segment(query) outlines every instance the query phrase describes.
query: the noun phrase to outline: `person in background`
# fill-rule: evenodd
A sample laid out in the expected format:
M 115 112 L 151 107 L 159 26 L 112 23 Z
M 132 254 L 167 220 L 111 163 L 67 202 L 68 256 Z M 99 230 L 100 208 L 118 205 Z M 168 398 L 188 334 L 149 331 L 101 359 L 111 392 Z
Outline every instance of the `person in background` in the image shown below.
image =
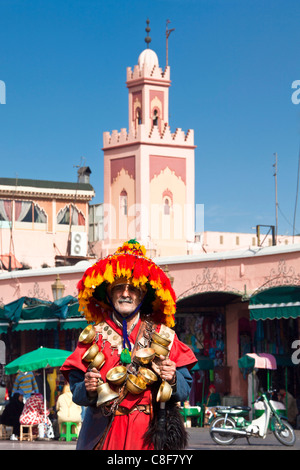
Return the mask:
M 215 412 L 215 407 L 221 405 L 221 401 L 219 393 L 216 392 L 216 387 L 212 383 L 209 387 L 209 389 L 205 402 L 204 407 L 205 405 L 205 413 L 204 424 L 207 425 L 211 417 Z
M 38 386 L 33 373 L 32 371 L 27 371 L 29 372 L 19 372 L 16 377 L 13 387 L 11 395 L 13 395 L 18 392 L 18 393 L 22 393 L 25 402 L 29 397 L 30 397 L 32 393 L 38 393 L 39 391 Z
M 59 428 L 60 433 L 66 431 L 62 427 L 64 422 L 73 422 L 77 424 L 76 434 L 79 435 L 80 430 L 81 426 L 82 417 L 81 415 L 82 411 L 82 407 L 76 404 L 72 399 L 72 394 L 68 384 L 64 386 L 63 393 L 59 396 L 56 404 L 57 416 Z
M 20 424 L 19 420 L 24 407 L 23 398 L 23 394 L 16 392 L 10 399 L 8 403 L 5 407 L 0 419 L 1 424 L 13 427 L 13 433 L 10 438 L 10 440 L 18 440 L 20 433 Z
M 55 407 L 56 399 L 56 388 L 57 374 L 57 370 L 54 368 L 51 372 L 47 374 L 47 381 L 49 385 L 50 389 L 50 395 L 49 406 L 50 408 L 54 408 Z
M 215 385 L 211 384 L 209 387 L 209 391 L 207 396 L 206 399 L 206 406 L 209 407 L 214 407 L 220 405 L 221 405 L 221 401 L 219 393 L 216 392 L 216 388 Z
M 296 400 L 289 392 L 282 388 L 280 388 L 278 395 L 278 400 L 282 402 L 285 406 L 287 411 L 287 417 L 289 422 L 295 427 L 296 425 L 296 418 L 299 412 L 298 409 L 297 405 Z
M 44 386 L 43 373 L 41 369 L 40 369 L 36 371 L 35 371 L 34 375 L 38 388 L 40 394 L 44 396 Z M 47 404 L 49 407 L 50 397 L 50 387 L 47 379 L 47 375 L 45 373 L 46 387 L 46 398 Z
M 49 435 L 46 435 L 46 437 L 50 437 L 53 432 L 52 428 L 52 424 L 49 418 L 50 411 L 46 408 L 46 414 L 45 416 L 44 400 L 43 396 L 38 392 L 32 394 L 26 402 L 20 417 L 20 424 L 25 425 L 38 425 L 42 424 L 50 430 Z M 33 433 L 37 435 L 37 429 L 33 429 Z

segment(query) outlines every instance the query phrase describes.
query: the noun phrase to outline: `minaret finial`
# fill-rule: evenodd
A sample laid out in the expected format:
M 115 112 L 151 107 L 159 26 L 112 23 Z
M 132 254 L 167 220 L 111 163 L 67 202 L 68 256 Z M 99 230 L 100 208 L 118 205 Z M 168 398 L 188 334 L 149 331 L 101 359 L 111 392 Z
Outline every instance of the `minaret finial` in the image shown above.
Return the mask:
M 168 29 L 168 25 L 170 22 L 170 20 L 167 20 L 166 23 L 166 66 L 168 66 L 168 39 L 172 31 L 173 32 L 175 29 L 176 28 L 171 29 Z
M 149 19 L 146 20 L 147 26 L 145 29 L 145 30 L 147 33 L 147 37 L 145 39 L 146 45 L 147 43 L 147 48 L 149 48 L 149 45 L 151 41 L 151 36 L 150 38 L 149 34 L 151 30 L 149 26 L 150 22 Z

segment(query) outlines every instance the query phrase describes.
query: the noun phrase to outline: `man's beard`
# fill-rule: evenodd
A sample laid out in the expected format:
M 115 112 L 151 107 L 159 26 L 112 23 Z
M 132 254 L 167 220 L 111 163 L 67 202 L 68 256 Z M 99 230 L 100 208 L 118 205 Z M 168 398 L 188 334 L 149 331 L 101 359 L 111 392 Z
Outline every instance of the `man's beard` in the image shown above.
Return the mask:
M 120 299 L 119 298 L 118 303 L 128 303 L 132 304 L 133 302 L 133 300 L 131 299 Z
M 118 309 L 116 309 L 118 314 L 122 317 L 125 318 L 134 312 L 134 308 L 135 306 L 133 300 L 131 299 L 119 299 L 117 303 L 118 307 L 119 305 L 121 306 L 124 304 L 132 305 L 133 307 L 133 308 L 132 308 L 128 310 L 123 311 Z

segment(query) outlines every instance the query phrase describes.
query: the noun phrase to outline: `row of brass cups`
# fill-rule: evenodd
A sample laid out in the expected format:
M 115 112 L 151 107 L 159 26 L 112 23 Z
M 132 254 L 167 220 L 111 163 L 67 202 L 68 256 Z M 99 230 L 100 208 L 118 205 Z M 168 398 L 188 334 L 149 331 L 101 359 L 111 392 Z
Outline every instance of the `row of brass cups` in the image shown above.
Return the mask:
M 88 370 L 95 368 L 98 370 L 103 366 L 105 362 L 105 358 L 104 354 L 100 351 L 98 345 L 94 342 L 85 352 L 82 358 L 84 361 L 89 362 Z M 107 404 L 117 398 L 118 394 L 111 389 L 108 383 L 106 383 L 99 379 L 97 389 L 97 401 L 96 406 L 98 407 Z M 96 336 L 96 331 L 93 325 L 89 324 L 81 333 L 79 337 L 79 342 L 86 344 L 92 343 Z
M 156 357 L 162 356 L 167 357 L 169 353 L 168 347 L 171 341 L 166 336 L 158 334 L 157 332 L 152 332 L 152 340 L 151 347 L 155 352 Z M 165 402 L 169 400 L 172 393 L 172 389 L 170 385 L 167 381 L 163 380 L 159 388 L 157 395 L 157 402 Z
M 148 385 L 157 381 L 157 376 L 152 370 L 147 367 L 155 357 L 159 357 L 160 355 L 167 356 L 169 352 L 167 346 L 170 342 L 168 339 L 153 332 L 151 347 L 138 350 L 136 354 L 136 358 L 141 365 L 139 368 L 137 376 L 128 373 L 126 367 L 122 366 L 116 366 L 108 371 L 106 378 L 109 382 L 115 385 L 122 385 L 126 380 L 126 390 L 134 394 L 142 393 Z M 97 344 L 93 343 L 84 354 L 82 360 L 89 362 L 89 369 L 95 368 L 98 370 L 105 364 L 105 356 L 99 349 Z M 118 394 L 112 390 L 107 382 L 100 381 L 97 390 L 98 397 L 97 400 L 97 406 L 102 406 L 112 401 L 118 397 Z M 79 337 L 79 341 L 85 344 L 91 343 L 95 339 L 96 333 L 95 329 L 92 325 L 88 325 L 81 333 Z M 172 392 L 171 387 L 168 382 L 163 381 L 159 389 L 157 396 L 157 401 L 164 402 L 169 400 Z

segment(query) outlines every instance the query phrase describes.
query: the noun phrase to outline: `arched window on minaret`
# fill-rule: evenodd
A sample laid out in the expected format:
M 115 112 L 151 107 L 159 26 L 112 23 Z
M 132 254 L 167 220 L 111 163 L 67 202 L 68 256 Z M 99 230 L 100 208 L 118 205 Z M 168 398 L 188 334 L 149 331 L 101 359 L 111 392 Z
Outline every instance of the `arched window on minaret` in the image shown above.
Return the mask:
M 121 215 L 127 216 L 128 204 L 128 197 L 127 192 L 123 189 L 121 193 L 120 194 L 120 211 Z
M 142 124 L 142 113 L 140 108 L 137 108 L 136 111 L 136 121 L 138 125 Z
M 139 93 L 137 93 L 133 95 L 133 123 L 135 127 L 136 131 L 138 127 L 138 125 L 142 124 L 142 107 L 141 94 Z
M 167 189 L 163 192 L 162 196 L 163 208 L 163 214 L 166 215 L 170 215 L 173 202 L 173 196 L 172 192 L 168 189 Z
M 153 125 L 156 126 L 158 125 L 158 120 L 159 116 L 158 111 L 159 110 L 155 109 L 154 110 L 152 121 Z
M 169 198 L 166 197 L 164 200 L 164 215 L 170 215 L 170 202 Z

